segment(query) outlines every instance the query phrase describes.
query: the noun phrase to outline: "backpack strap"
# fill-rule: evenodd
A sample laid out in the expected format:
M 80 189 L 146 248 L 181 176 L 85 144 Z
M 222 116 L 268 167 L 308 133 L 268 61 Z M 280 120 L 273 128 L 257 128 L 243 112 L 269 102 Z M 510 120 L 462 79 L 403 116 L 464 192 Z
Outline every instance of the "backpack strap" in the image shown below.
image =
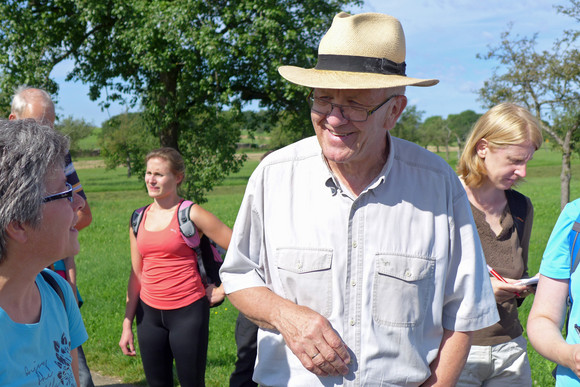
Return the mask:
M 61 287 L 58 284 L 56 280 L 51 274 L 44 270 L 40 272 L 40 273 L 44 279 L 55 291 L 61 300 L 62 303 L 66 310 L 66 304 L 64 294 Z
M 181 234 L 186 244 L 193 249 L 199 247 L 200 241 L 199 234 L 197 233 L 197 229 L 195 225 L 191 220 L 190 215 L 190 210 L 194 203 L 188 200 L 184 200 L 179 204 L 178 215 L 178 220 Z
M 135 238 L 137 235 L 140 223 L 142 219 L 143 214 L 145 210 L 148 206 L 145 206 L 135 210 L 132 214 L 131 219 L 131 225 Z
M 528 208 L 526 197 L 522 194 L 512 189 L 507 189 L 505 193 L 509 209 L 512 215 L 514 225 L 515 225 L 520 245 L 522 244 L 523 234 L 524 227 Z
M 208 275 L 203 260 L 203 253 L 201 247 L 201 241 L 195 225 L 191 220 L 190 213 L 191 208 L 194 203 L 188 200 L 183 200 L 180 204 L 178 211 L 178 219 L 181 235 L 186 244 L 195 251 L 197 259 L 198 268 L 204 287 L 208 285 Z
M 570 271 L 569 294 L 569 301 L 570 307 L 573 300 L 571 292 L 571 285 L 572 275 L 575 271 L 579 264 L 578 254 L 580 249 L 580 242 L 579 238 L 580 230 L 580 214 L 574 223 L 570 232 L 569 238 L 570 244 Z

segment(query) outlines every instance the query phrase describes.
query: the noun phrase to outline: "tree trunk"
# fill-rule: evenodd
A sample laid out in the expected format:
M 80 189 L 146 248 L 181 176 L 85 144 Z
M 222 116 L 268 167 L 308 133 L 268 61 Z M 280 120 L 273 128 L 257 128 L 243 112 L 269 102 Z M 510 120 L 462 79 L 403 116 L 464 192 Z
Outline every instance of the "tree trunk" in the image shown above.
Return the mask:
M 131 163 L 130 158 L 128 155 L 126 159 L 127 172 L 127 176 L 129 179 L 132 175 Z
M 180 130 L 180 126 L 176 111 L 175 110 L 175 100 L 177 97 L 177 82 L 181 67 L 177 66 L 167 72 L 160 73 L 160 78 L 165 88 L 164 93 L 159 98 L 159 106 L 168 119 L 164 121 L 166 123 L 161 129 L 159 133 L 160 139 L 160 143 L 162 147 L 170 147 L 179 150 L 178 145 Z
M 179 132 L 179 122 L 172 121 L 165 126 L 160 132 L 160 143 L 162 147 L 170 147 L 179 150 L 178 146 Z
M 459 160 L 461 156 L 461 140 L 458 135 L 457 137 L 456 135 L 457 145 L 458 146 L 457 153 L 457 159 Z
M 563 145 L 562 146 L 562 168 L 560 177 L 561 183 L 561 210 L 569 202 L 570 196 L 571 167 L 571 140 L 572 132 L 570 130 L 566 132 Z

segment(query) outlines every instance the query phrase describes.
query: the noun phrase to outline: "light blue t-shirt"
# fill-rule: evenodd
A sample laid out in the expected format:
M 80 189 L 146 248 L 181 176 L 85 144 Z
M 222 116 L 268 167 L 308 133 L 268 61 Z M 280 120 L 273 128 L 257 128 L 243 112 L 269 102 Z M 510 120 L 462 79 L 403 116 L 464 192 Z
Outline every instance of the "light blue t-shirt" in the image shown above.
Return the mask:
M 65 296 L 66 310 L 60 298 L 56 292 L 44 279 L 40 273 L 35 280 L 40 292 L 42 307 L 39 323 L 29 324 L 19 324 L 12 321 L 2 308 L 0 308 L 0 386 L 76 386 L 74 375 L 70 366 L 72 360 L 70 351 L 80 345 L 87 340 L 88 336 L 72 291 L 68 283 L 58 275 L 49 271 L 57 281 Z
M 560 215 L 552 231 L 544 253 L 540 269 L 540 273 L 545 276 L 554 279 L 561 279 L 570 280 L 570 274 L 571 263 L 570 252 L 570 233 L 574 223 L 580 214 L 580 199 L 567 204 Z M 576 344 L 580 343 L 580 337 L 574 326 L 575 323 L 580 324 L 580 270 L 576 270 L 572 275 L 571 286 L 571 293 L 574 301 L 570 314 L 568 330 L 566 341 L 572 344 Z M 580 386 L 580 380 L 570 369 L 562 366 L 558 366 L 556 374 L 556 386 L 560 387 L 567 386 Z

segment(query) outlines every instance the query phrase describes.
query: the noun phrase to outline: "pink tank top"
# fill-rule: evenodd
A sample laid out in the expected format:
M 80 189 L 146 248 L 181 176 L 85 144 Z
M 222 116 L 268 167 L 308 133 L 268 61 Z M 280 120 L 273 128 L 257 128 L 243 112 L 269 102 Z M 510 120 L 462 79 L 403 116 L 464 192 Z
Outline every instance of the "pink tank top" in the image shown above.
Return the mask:
M 160 231 L 149 231 L 145 229 L 145 225 L 149 208 L 147 208 L 140 223 L 137 238 L 137 245 L 142 258 L 142 268 L 140 297 L 143 302 L 154 308 L 162 310 L 168 310 L 180 308 L 189 305 L 205 296 L 205 291 L 198 271 L 196 254 L 184 241 L 180 233 L 176 210 L 168 227 Z

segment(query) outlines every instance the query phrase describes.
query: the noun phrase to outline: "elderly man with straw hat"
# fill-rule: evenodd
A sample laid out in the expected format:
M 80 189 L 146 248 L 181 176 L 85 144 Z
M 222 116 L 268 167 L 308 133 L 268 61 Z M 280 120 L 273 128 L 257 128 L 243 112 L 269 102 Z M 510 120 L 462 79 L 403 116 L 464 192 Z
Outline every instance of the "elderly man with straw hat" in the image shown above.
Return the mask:
M 308 98 L 315 135 L 271 154 L 260 164 L 251 177 L 235 224 L 230 249 L 220 274 L 232 304 L 260 327 L 254 380 L 263 386 L 319 386 L 454 385 L 469 351 L 471 332 L 498 322 L 496 306 L 479 239 L 464 190 L 452 169 L 440 158 L 414 144 L 393 137 L 389 134 L 406 105 L 405 86 L 433 86 L 438 80 L 410 78 L 405 75 L 405 38 L 399 21 L 391 16 L 374 13 L 355 15 L 340 12 L 319 44 L 317 67 L 309 70 L 285 65 L 278 70 L 288 81 L 311 88 Z

